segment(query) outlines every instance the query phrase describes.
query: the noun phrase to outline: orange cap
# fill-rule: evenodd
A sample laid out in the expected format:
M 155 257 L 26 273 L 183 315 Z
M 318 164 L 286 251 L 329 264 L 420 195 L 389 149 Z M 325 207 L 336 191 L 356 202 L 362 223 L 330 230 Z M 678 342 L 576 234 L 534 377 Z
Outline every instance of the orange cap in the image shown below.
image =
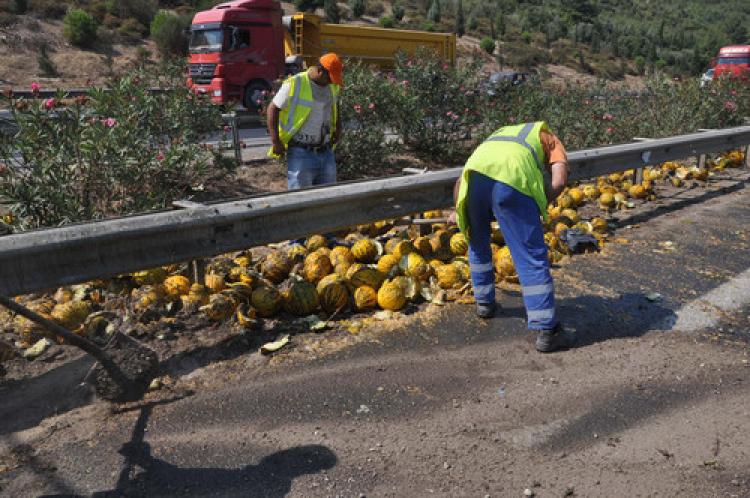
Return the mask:
M 339 85 L 343 85 L 343 65 L 339 57 L 334 53 L 329 53 L 322 56 L 319 60 L 320 65 L 324 67 L 328 72 L 332 83 Z

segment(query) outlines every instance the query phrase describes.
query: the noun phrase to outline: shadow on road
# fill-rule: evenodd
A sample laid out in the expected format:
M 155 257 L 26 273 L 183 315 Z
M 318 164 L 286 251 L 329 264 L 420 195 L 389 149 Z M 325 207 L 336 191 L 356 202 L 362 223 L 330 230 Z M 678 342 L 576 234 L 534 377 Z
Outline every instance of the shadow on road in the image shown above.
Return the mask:
M 82 378 L 95 362 L 89 356 L 82 356 L 74 360 L 63 364 L 39 376 L 20 380 L 9 380 L 0 382 L 0 418 L 3 422 L 0 426 L 0 435 L 7 434 L 36 426 L 44 419 L 82 406 L 90 402 L 91 394 L 88 388 L 81 386 Z
M 673 323 L 676 318 L 674 311 L 658 302 L 650 302 L 644 293 L 626 293 L 614 298 L 591 294 L 584 294 L 570 298 L 559 298 L 557 302 L 558 316 L 561 322 L 568 328 L 576 331 L 576 347 L 581 347 L 615 338 L 628 337 L 639 337 L 650 331 L 665 329 L 664 324 Z M 520 292 L 504 290 L 503 295 L 513 297 L 513 304 L 503 300 L 497 318 L 514 318 L 526 321 L 526 312 L 520 300 Z
M 91 497 L 102 498 L 129 496 L 185 496 L 224 495 L 276 498 L 284 497 L 289 493 L 294 479 L 305 474 L 313 474 L 334 467 L 338 461 L 336 455 L 327 447 L 320 445 L 297 446 L 267 455 L 258 464 L 235 468 L 182 468 L 151 455 L 151 447 L 144 439 L 148 421 L 154 406 L 175 401 L 167 400 L 148 404 L 142 407 L 130 440 L 118 450 L 126 459 L 114 489 L 94 493 Z M 54 494 L 44 498 L 78 498 L 77 494 Z

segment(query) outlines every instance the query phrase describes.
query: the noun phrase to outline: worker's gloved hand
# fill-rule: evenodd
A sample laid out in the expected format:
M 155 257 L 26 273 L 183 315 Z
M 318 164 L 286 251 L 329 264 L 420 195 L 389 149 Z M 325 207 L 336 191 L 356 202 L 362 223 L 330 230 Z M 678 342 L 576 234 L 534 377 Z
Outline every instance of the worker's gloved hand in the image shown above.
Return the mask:
M 285 153 L 285 148 L 281 140 L 274 140 L 272 146 L 272 150 L 274 155 L 277 156 L 283 156 Z

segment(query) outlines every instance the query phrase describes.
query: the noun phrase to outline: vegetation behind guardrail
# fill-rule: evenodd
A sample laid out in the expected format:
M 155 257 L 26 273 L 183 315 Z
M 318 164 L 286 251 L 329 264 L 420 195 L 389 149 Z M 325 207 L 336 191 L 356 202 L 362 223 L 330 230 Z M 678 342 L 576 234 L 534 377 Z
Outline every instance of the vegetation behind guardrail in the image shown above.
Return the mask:
M 160 83 L 143 71 L 121 78 L 107 90 L 91 88 L 87 95 L 65 100 L 63 94 L 47 98 L 16 99 L 9 94 L 14 127 L 0 135 L 0 195 L 12 202 L 15 223 L 21 228 L 47 226 L 162 208 L 173 200 L 181 197 L 204 179 L 210 166 L 220 159 L 217 155 L 200 147 L 198 143 L 202 134 L 221 127 L 220 109 L 195 96 L 177 82 L 183 77 L 177 68 L 160 71 Z M 166 79 L 171 81 L 172 92 L 155 93 L 148 90 L 155 82 L 161 87 Z
M 506 124 L 545 119 L 570 150 L 631 141 L 634 136 L 655 138 L 690 133 L 702 128 L 721 128 L 742 125 L 744 116 L 750 115 L 750 85 L 726 80 L 715 82 L 702 89 L 696 81 L 677 82 L 663 77 L 652 77 L 636 97 L 631 92 L 614 90 L 604 83 L 594 88 L 587 86 L 553 87 L 535 79 L 517 86 L 507 84 L 490 87 L 478 61 L 451 67 L 423 52 L 413 58 L 399 57 L 394 71 L 385 77 L 362 65 L 347 66 L 341 105 L 341 118 L 352 127 L 343 137 L 338 149 L 339 168 L 344 179 L 364 175 L 377 176 L 394 153 L 410 153 L 427 160 L 456 165 L 464 161 L 473 148 L 495 129 Z M 397 143 L 383 143 L 385 129 L 395 130 L 399 139 Z

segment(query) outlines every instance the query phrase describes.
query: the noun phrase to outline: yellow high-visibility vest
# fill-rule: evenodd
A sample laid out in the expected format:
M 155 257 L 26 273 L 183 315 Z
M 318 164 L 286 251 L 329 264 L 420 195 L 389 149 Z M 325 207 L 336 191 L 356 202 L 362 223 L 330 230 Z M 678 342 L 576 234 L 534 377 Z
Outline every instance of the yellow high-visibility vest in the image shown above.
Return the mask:
M 309 116 L 313 105 L 313 97 L 311 83 L 308 73 L 304 71 L 288 78 L 286 82 L 290 82 L 290 98 L 287 106 L 280 111 L 278 128 L 280 139 L 286 148 L 291 139 L 300 129 Z M 339 91 L 339 85 L 329 84 L 332 99 L 331 138 L 335 132 L 337 121 L 337 99 Z M 273 146 L 267 154 L 271 157 L 279 157 L 273 154 Z
M 544 187 L 543 166 L 545 155 L 539 135 L 542 130 L 549 131 L 545 121 L 503 127 L 497 130 L 476 149 L 467 161 L 463 169 L 456 207 L 457 224 L 462 232 L 469 234 L 469 226 L 466 200 L 468 192 L 471 171 L 475 171 L 505 184 L 534 199 L 542 216 L 547 219 L 547 200 Z

